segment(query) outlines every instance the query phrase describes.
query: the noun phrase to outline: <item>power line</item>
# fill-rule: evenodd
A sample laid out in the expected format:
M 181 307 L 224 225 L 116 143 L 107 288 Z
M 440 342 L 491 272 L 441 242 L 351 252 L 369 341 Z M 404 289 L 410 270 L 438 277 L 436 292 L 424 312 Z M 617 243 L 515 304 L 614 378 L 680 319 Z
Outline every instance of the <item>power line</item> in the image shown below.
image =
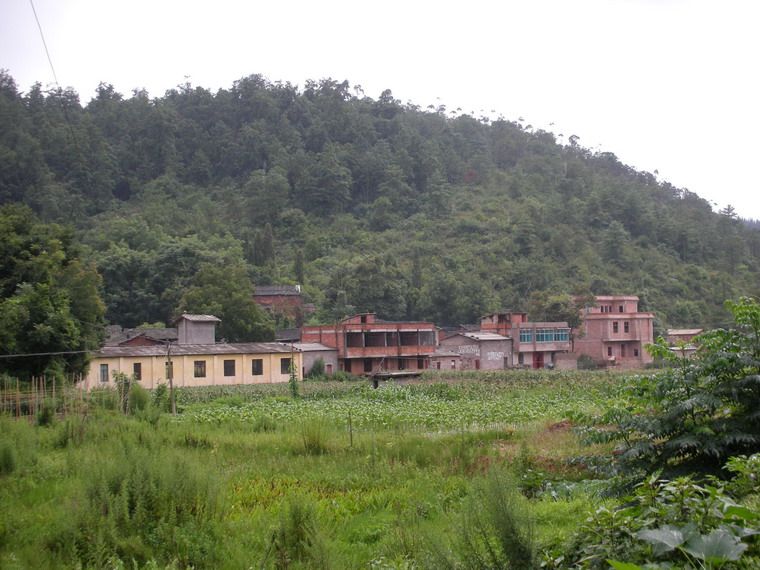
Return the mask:
M 42 28 L 34 5 L 33 0 L 29 0 L 40 34 L 47 58 L 53 74 L 53 76 L 56 84 L 60 89 L 60 85 L 58 81 L 56 72 L 54 68 L 53 64 L 46 42 Z
M 34 353 L 18 354 L 0 354 L 0 359 L 4 359 L 22 357 L 49 356 L 59 355 L 82 354 L 95 353 L 98 351 L 92 350 L 82 350 L 80 351 L 71 351 L 49 352 Z

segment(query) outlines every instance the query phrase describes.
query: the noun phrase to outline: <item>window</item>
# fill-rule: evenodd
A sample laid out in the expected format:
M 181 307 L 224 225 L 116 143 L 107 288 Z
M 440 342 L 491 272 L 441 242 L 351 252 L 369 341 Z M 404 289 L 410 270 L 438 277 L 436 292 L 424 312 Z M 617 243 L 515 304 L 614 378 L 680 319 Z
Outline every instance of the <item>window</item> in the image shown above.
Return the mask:
M 420 371 L 421 370 L 425 368 L 425 362 L 424 358 L 418 358 L 417 361 L 417 367 Z
M 570 330 L 568 329 L 557 329 L 555 332 L 555 341 L 560 342 L 564 342 L 569 341 L 569 336 Z
M 523 343 L 527 343 L 532 342 L 533 338 L 533 331 L 530 329 L 521 329 L 520 332 L 520 342 Z
M 624 331 L 625 333 L 629 333 L 630 329 L 629 322 L 627 321 L 625 322 L 624 323 Z
M 224 372 L 224 376 L 227 377 L 235 376 L 235 360 L 229 359 L 231 360 L 224 360 L 223 362 Z
M 554 329 L 536 329 L 536 342 L 540 343 L 549 342 L 554 342 Z
M 626 348 L 624 344 L 623 343 L 620 347 L 620 355 L 621 357 L 625 357 L 626 356 L 625 351 L 626 353 L 625 348 Z
M 102 383 L 108 382 L 109 376 L 108 364 L 100 364 L 100 382 L 104 382 Z
M 280 361 L 280 366 L 281 374 L 290 374 L 291 363 L 291 359 L 289 358 L 282 358 Z
M 133 376 L 136 381 L 140 381 L 142 379 L 141 370 L 141 363 L 137 362 L 139 363 L 133 363 Z
M 398 370 L 405 370 L 406 366 L 404 365 L 406 364 L 403 358 L 399 358 L 398 361 Z
M 634 348 L 633 351 L 634 357 L 638 357 L 639 355 L 639 350 L 638 348 Z
M 201 360 L 199 361 L 194 361 L 194 378 L 206 378 L 206 360 Z
M 456 361 L 457 360 L 453 359 L 451 361 L 451 369 L 456 369 Z
M 623 313 L 624 311 L 624 307 L 623 305 L 619 305 L 619 313 Z
M 613 333 L 618 333 L 619 331 L 619 323 L 616 321 L 614 321 L 613 324 Z
M 441 368 L 441 362 L 439 361 L 437 362 L 436 363 L 436 369 L 440 370 Z
M 168 379 L 173 379 L 173 363 L 172 361 L 168 361 L 166 362 L 165 363 L 165 378 Z
M 263 359 L 252 359 L 252 366 L 251 371 L 252 375 L 256 376 L 263 375 Z
M 607 348 L 607 356 L 610 357 L 613 355 L 612 352 L 612 348 L 613 347 L 609 346 Z
M 365 372 L 372 372 L 372 360 L 368 358 L 364 359 L 363 366 L 364 373 Z

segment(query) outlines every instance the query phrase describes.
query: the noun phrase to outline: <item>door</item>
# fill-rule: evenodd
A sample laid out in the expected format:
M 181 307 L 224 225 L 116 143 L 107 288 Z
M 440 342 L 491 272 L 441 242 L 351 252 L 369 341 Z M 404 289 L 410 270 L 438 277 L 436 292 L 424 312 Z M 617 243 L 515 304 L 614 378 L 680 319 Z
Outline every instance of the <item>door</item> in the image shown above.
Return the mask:
M 539 369 L 544 367 L 544 356 L 542 352 L 534 352 L 533 355 L 533 368 L 535 369 Z

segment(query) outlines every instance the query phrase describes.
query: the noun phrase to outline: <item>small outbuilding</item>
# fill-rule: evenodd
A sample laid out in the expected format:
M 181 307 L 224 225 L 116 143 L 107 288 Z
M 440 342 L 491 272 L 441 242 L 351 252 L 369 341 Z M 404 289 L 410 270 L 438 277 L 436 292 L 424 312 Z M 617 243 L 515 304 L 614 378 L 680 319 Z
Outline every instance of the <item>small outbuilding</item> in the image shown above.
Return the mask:
M 469 369 L 500 370 L 513 367 L 513 358 L 512 339 L 495 333 L 487 332 L 463 332 L 451 336 L 441 341 L 440 346 L 443 350 L 459 353 L 461 360 L 461 368 L 465 370 Z

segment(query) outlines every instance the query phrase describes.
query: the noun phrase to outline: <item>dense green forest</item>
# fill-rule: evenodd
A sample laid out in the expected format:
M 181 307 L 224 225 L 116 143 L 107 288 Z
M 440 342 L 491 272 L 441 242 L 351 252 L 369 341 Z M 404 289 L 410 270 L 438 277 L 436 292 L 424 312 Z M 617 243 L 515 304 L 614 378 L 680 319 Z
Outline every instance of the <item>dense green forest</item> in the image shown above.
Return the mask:
M 727 321 L 723 300 L 760 293 L 760 228 L 741 220 L 730 207 L 716 214 L 705 199 L 622 164 L 613 154 L 591 152 L 574 136 L 563 137 L 506 119 L 492 120 L 400 103 L 388 90 L 374 100 L 346 82 L 309 80 L 302 88 L 252 75 L 216 92 L 186 84 L 153 99 L 139 89 L 126 97 L 103 83 L 85 106 L 73 90 L 44 90 L 39 84 L 22 94 L 7 72 L 0 75 L 0 203 L 25 203 L 36 221 L 70 227 L 84 267 L 94 267 L 101 278 L 106 321 L 128 326 L 169 320 L 182 309 L 214 312 L 227 321 L 244 310 L 250 315 L 223 333 L 229 339 L 266 338 L 274 326 L 247 304 L 253 284 L 302 282 L 307 298 L 319 309 L 311 318 L 322 322 L 354 310 L 372 310 L 387 319 L 426 318 L 445 325 L 472 322 L 485 312 L 501 308 L 532 311 L 536 318 L 554 316 L 542 308 L 558 296 L 621 293 L 640 295 L 642 309 L 656 311 L 659 326 L 719 325 Z

